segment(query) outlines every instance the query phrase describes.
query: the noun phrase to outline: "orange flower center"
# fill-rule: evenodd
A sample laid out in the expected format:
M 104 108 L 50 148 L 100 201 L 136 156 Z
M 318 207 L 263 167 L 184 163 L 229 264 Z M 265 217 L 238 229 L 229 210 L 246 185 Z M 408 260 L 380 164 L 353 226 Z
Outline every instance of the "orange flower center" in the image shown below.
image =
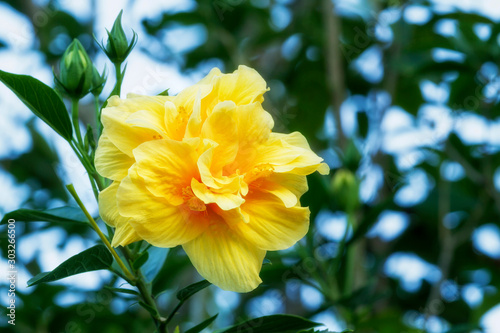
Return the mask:
M 199 212 L 206 211 L 206 206 L 204 202 L 194 195 L 194 194 L 190 186 L 188 186 L 182 189 L 182 197 L 185 203 L 191 211 L 195 211 Z
M 245 175 L 245 180 L 247 184 L 249 184 L 260 178 L 264 178 L 269 176 L 273 173 L 274 169 L 272 165 L 271 165 L 267 163 L 266 164 L 262 164 L 255 167 L 249 172 Z

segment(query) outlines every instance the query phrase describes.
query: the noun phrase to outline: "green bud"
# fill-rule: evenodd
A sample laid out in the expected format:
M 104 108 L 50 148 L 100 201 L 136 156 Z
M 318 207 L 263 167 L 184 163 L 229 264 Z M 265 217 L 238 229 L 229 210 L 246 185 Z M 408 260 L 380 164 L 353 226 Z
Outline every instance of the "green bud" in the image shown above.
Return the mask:
M 95 96 L 99 96 L 101 93 L 104 87 L 104 85 L 107 79 L 106 73 L 106 69 L 105 67 L 101 75 L 99 73 L 95 66 L 93 66 L 93 72 L 91 86 L 91 90 L 90 88 L 91 93 Z
M 334 175 L 332 181 L 332 189 L 336 200 L 340 205 L 342 209 L 349 213 L 351 213 L 358 207 L 359 203 L 359 183 L 356 177 L 350 170 L 346 169 L 339 169 Z
M 133 31 L 133 36 L 130 44 L 127 39 L 121 23 L 122 10 L 119 14 L 115 21 L 110 33 L 107 29 L 108 38 L 105 48 L 102 43 L 99 45 L 111 61 L 115 64 L 119 64 L 123 63 L 135 45 L 137 41 L 137 34 Z
M 87 94 L 90 90 L 93 73 L 93 65 L 87 53 L 79 41 L 75 39 L 67 48 L 63 55 L 59 65 L 59 77 L 55 75 L 56 86 L 63 92 L 73 98 L 81 98 Z
M 67 68 L 71 67 L 71 64 L 78 64 L 78 60 L 83 67 L 86 67 L 88 64 L 86 57 L 85 59 L 85 54 L 80 50 L 75 50 L 72 49 L 68 52 L 68 56 L 64 58 L 65 65 Z

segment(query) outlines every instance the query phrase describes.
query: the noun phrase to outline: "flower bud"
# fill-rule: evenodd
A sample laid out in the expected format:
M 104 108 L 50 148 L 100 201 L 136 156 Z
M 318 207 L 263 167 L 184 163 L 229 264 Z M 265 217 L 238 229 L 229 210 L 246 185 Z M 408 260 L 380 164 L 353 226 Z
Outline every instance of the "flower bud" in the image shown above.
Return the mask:
M 335 197 L 342 209 L 349 213 L 351 213 L 358 207 L 359 203 L 359 185 L 358 181 L 355 176 L 350 170 L 346 169 L 339 169 L 334 175 L 332 181 L 332 187 Z
M 90 88 L 91 93 L 95 96 L 99 96 L 101 93 L 104 87 L 104 85 L 107 79 L 106 73 L 106 69 L 105 67 L 101 75 L 99 73 L 95 66 L 93 66 L 93 72 L 91 86 L 91 90 Z
M 75 39 L 67 48 L 62 57 L 59 67 L 59 77 L 55 76 L 55 79 L 57 87 L 72 98 L 81 98 L 87 94 L 90 90 L 93 73 L 93 65 L 87 53 L 79 41 Z
M 102 44 L 98 44 L 101 48 L 106 54 L 111 61 L 115 64 L 119 64 L 123 63 L 135 45 L 137 41 L 137 34 L 133 31 L 133 36 L 131 42 L 128 42 L 124 31 L 122 27 L 121 22 L 122 11 L 121 10 L 113 25 L 111 32 L 107 31 L 108 39 L 105 48 Z

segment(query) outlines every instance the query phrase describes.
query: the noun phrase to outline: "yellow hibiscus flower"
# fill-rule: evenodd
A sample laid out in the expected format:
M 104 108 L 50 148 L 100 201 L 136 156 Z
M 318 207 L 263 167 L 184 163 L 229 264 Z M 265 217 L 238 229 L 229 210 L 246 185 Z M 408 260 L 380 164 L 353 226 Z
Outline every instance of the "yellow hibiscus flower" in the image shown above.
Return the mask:
M 242 65 L 233 74 L 224 74 L 214 68 L 204 79 L 174 96 L 150 96 L 129 95 L 125 100 L 113 95 L 102 113 L 103 133 L 99 141 L 95 162 L 98 172 L 114 182 L 99 195 L 99 209 L 103 221 L 116 228 L 112 246 L 124 246 L 141 239 L 159 247 L 173 247 L 181 245 L 200 274 L 209 281 L 223 289 L 241 292 L 252 291 L 262 282 L 259 274 L 266 251 L 286 249 L 294 244 L 306 234 L 309 224 L 309 209 L 300 205 L 299 198 L 308 190 L 306 176 L 317 170 L 326 175 L 330 169 L 310 148 L 305 138 L 298 132 L 288 134 L 272 133 L 273 119 L 262 107 L 263 95 L 267 90 L 266 83 L 256 71 Z

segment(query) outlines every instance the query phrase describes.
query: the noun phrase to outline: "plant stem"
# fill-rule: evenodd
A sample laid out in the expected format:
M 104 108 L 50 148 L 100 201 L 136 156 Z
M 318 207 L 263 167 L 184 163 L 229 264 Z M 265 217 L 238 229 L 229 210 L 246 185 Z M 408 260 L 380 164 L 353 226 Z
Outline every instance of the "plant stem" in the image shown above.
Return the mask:
M 168 331 L 166 325 L 169 321 L 160 316 L 156 303 L 145 281 L 145 278 L 140 268 L 134 270 L 135 276 L 134 284 L 138 289 L 144 302 L 154 310 L 154 314 L 151 313 L 151 316 L 157 327 L 159 333 L 164 333 Z M 120 247 L 121 250 L 124 256 L 129 262 L 129 263 L 133 262 L 134 256 L 128 247 Z M 133 266 L 131 265 L 131 266 L 133 270 Z
M 343 257 L 349 231 L 349 222 L 348 220 L 344 234 L 341 240 L 338 245 L 336 257 L 334 259 L 331 265 L 329 270 L 329 274 L 333 276 L 337 274 L 340 267 L 341 259 Z
M 140 292 L 146 304 L 147 304 L 157 311 L 153 318 L 157 324 L 158 326 L 160 322 L 164 320 L 164 319 L 160 317 L 159 312 L 157 308 L 156 303 L 148 289 L 144 280 L 144 277 L 140 269 L 138 270 L 137 271 L 137 281 L 136 286 Z
M 163 333 L 167 332 L 166 323 L 165 318 L 161 317 L 157 308 L 156 303 L 151 294 L 148 288 L 141 270 L 139 269 L 131 273 L 125 264 L 110 243 L 107 238 L 102 232 L 95 221 L 86 208 L 76 192 L 72 183 L 66 186 L 66 187 L 79 206 L 86 216 L 94 230 L 96 231 L 102 241 L 109 250 L 115 259 L 125 275 L 124 278 L 132 285 L 137 287 L 145 303 L 155 310 L 155 314 L 151 316 L 158 328 L 158 332 Z M 130 251 L 127 247 L 120 247 L 125 258 L 130 262 L 132 262 L 133 257 Z M 110 232 L 110 228 L 108 226 L 108 232 Z
M 93 192 L 96 199 L 97 201 L 99 192 L 98 189 L 99 184 L 93 180 L 96 178 L 92 176 L 92 173 L 90 169 L 92 168 L 89 164 L 86 158 L 86 155 L 81 152 L 78 148 L 76 143 L 69 141 L 69 143 L 71 147 L 81 162 L 85 169 L 86 169 Z
M 155 310 L 155 313 L 151 315 L 160 333 L 167 332 L 166 319 L 160 316 L 156 303 L 148 288 L 141 270 L 137 269 L 132 274 L 110 243 L 84 205 L 75 190 L 73 184 L 70 184 L 66 186 L 68 190 L 88 219 L 92 227 L 97 233 L 102 241 L 109 250 L 125 275 L 125 279 L 132 285 L 137 286 L 142 298 L 146 304 Z M 124 256 L 129 262 L 133 262 L 133 255 L 127 247 L 121 247 L 121 250 Z M 108 226 L 108 232 L 110 232 L 110 228 Z
M 135 281 L 135 278 L 130 272 L 114 249 L 111 245 L 106 237 L 102 232 L 95 221 L 90 214 L 76 192 L 76 191 L 72 183 L 66 186 L 68 190 L 79 206 L 86 216 L 94 230 L 96 231 L 102 241 L 109 250 L 115 259 L 127 278 L 131 281 Z
M 105 184 L 103 183 L 103 179 L 97 172 L 92 162 L 86 152 L 82 148 L 82 146 L 78 143 L 73 140 L 68 142 L 75 153 L 81 162 L 87 172 L 91 184 L 97 201 L 99 191 L 106 188 Z
M 71 105 L 72 121 L 78 145 L 83 148 L 83 141 L 80 129 L 79 120 L 79 100 L 75 98 L 71 98 Z
M 121 63 L 116 63 L 114 64 L 115 68 L 115 71 L 116 83 L 111 95 L 115 95 L 120 96 L 121 92 L 121 87 L 123 79 L 123 74 L 121 71 Z
M 141 248 L 143 241 L 137 241 L 135 245 L 133 251 L 133 255 L 135 258 L 139 252 Z
M 111 240 L 114 235 L 114 233 L 113 228 L 112 228 L 106 223 L 104 223 L 106 227 L 108 234 L 108 239 L 110 239 Z
M 180 309 L 184 302 L 182 301 L 180 301 L 170 314 L 166 320 L 166 324 L 168 324 L 172 319 L 176 312 Z
M 102 124 L 100 119 L 101 115 L 101 110 L 99 104 L 99 97 L 98 95 L 94 95 L 94 99 L 95 115 L 95 119 L 97 136 L 97 140 L 98 140 L 101 134 L 102 130 Z

